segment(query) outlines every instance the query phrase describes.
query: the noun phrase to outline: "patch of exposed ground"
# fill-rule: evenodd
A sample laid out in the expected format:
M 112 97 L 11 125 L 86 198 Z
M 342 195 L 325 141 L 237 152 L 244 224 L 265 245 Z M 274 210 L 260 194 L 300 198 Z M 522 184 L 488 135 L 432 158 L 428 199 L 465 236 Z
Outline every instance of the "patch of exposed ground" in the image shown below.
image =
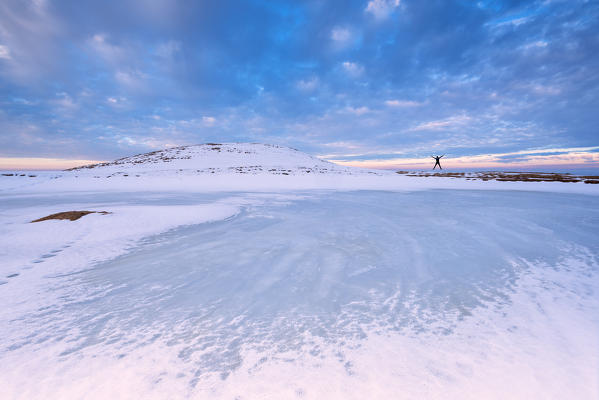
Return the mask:
M 110 212 L 104 211 L 68 211 L 66 212 L 61 212 L 53 214 L 31 221 L 32 223 L 55 219 L 58 220 L 68 220 L 73 221 L 78 219 L 86 215 L 93 213 L 98 213 L 103 215 L 110 214 Z
M 471 180 L 481 180 L 486 181 L 493 180 L 500 181 L 523 182 L 563 182 L 570 183 L 583 182 L 587 184 L 599 184 L 599 176 L 582 176 L 565 173 L 522 172 L 500 172 L 496 171 L 474 172 L 423 172 L 397 171 L 398 174 L 415 177 L 444 177 Z
M 21 173 L 2 173 L 1 176 L 11 177 L 12 176 L 22 176 L 20 177 L 26 176 L 31 177 L 35 177 L 38 175 L 34 175 L 30 174 L 29 175 Z

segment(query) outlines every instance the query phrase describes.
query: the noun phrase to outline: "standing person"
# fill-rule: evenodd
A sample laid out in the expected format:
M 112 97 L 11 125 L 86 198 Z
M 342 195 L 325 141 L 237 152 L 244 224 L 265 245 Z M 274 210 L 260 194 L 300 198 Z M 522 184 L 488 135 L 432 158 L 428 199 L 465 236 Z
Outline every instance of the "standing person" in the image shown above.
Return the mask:
M 439 156 L 433 156 L 431 157 L 435 159 L 435 164 L 433 168 L 433 170 L 437 167 L 437 164 L 442 171 L 442 168 L 440 164 L 440 159 L 445 156 L 443 155 Z

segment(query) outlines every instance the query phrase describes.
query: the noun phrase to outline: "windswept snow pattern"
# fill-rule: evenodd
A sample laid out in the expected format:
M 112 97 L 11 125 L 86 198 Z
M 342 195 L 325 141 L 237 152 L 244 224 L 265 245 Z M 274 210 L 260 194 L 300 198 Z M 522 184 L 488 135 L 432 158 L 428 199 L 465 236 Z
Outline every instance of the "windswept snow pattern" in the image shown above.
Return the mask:
M 123 202 L 156 206 L 224 205 L 221 219 L 175 229 L 142 240 L 115 258 L 60 272 L 58 256 L 50 273 L 33 275 L 45 266 L 41 262 L 0 284 L 0 300 L 11 308 L 0 311 L 0 385 L 6 398 L 214 398 L 234 399 L 329 398 L 355 399 L 374 398 L 596 398 L 599 394 L 599 269 L 599 205 L 594 196 L 547 193 L 430 190 L 410 193 L 375 191 L 297 193 L 293 195 L 141 195 L 135 200 L 128 194 L 96 199 L 94 204 L 107 209 Z M 27 198 L 29 205 L 49 198 Z M 5 212 L 17 205 L 3 202 Z

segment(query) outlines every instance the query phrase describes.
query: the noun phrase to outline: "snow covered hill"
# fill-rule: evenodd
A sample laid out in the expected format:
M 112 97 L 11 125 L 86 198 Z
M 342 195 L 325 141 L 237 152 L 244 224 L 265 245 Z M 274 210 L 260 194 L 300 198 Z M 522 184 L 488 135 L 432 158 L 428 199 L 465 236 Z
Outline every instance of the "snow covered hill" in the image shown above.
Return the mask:
M 280 175 L 319 173 L 359 173 L 365 171 L 360 169 L 344 167 L 325 161 L 291 148 L 268 144 L 252 143 L 209 143 L 205 144 L 176 147 L 128 157 L 109 162 L 74 168 L 70 171 L 83 172 L 90 169 L 93 174 L 112 174 L 151 173 L 155 172 L 180 173 L 244 173 L 257 174 L 264 173 Z

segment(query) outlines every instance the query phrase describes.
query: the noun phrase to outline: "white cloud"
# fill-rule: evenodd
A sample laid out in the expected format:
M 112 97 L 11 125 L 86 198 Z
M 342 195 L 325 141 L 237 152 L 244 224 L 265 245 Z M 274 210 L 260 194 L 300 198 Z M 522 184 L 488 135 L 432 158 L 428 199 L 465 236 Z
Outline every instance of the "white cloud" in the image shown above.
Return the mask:
M 138 144 L 138 141 L 132 138 L 126 136 L 121 138 L 117 141 L 119 144 L 134 145 Z
M 99 33 L 94 35 L 85 42 L 92 53 L 112 68 L 115 81 L 127 89 L 140 92 L 147 92 L 151 90 L 151 86 L 148 82 L 150 76 L 144 72 L 144 62 L 142 54 L 146 51 L 140 47 L 130 43 L 120 44 L 114 44 L 107 35 Z M 166 56 L 171 53 L 177 51 L 178 46 L 178 42 L 171 41 L 163 43 L 156 51 L 162 56 Z
M 202 120 L 203 125 L 209 127 L 214 126 L 215 122 L 216 124 L 216 120 L 214 117 L 208 116 L 204 116 L 203 115 Z
M 466 115 L 459 115 L 457 116 L 453 116 L 445 119 L 432 121 L 427 122 L 419 124 L 413 128 L 410 129 L 410 131 L 441 130 L 458 126 L 462 126 L 469 122 L 472 119 Z
M 106 101 L 111 107 L 118 108 L 122 108 L 127 107 L 128 103 L 127 102 L 127 98 L 123 97 L 107 97 Z
M 561 93 L 561 89 L 557 86 L 549 85 L 534 84 L 530 86 L 530 89 L 537 94 L 542 95 L 557 95 Z
M 299 90 L 309 92 L 314 90 L 318 87 L 319 83 L 319 79 L 317 77 L 313 77 L 313 78 L 297 81 L 296 86 Z
M 524 16 L 526 17 L 512 17 L 507 19 L 501 18 L 498 22 L 498 20 L 491 21 L 487 23 L 485 24 L 489 25 L 493 28 L 498 27 L 503 27 L 507 25 L 518 26 L 527 23 L 532 20 L 532 17 L 528 16 Z
M 375 18 L 379 19 L 383 19 L 388 17 L 400 4 L 400 0 L 373 0 L 369 1 L 365 10 L 366 12 L 370 12 Z
M 13 102 L 17 104 L 26 105 L 33 105 L 37 104 L 37 102 L 26 100 L 28 99 L 22 98 L 13 98 Z
M 4 45 L 0 45 L 0 59 L 3 59 L 10 60 L 11 58 L 10 52 L 8 47 Z
M 92 38 L 88 40 L 88 44 L 93 50 L 97 54 L 107 62 L 114 65 L 123 64 L 127 57 L 127 52 L 122 47 L 108 43 L 106 35 L 102 34 L 95 34 Z
M 414 107 L 423 105 L 423 103 L 418 102 L 414 101 L 404 100 L 388 100 L 384 102 L 387 106 L 394 107 Z
M 118 144 L 126 146 L 140 146 L 145 147 L 151 149 L 161 149 L 178 146 L 181 144 L 174 141 L 172 137 L 167 138 L 157 137 L 140 136 L 124 135 L 118 134 L 111 137 L 103 138 L 106 140 L 114 141 L 115 139 Z
M 364 67 L 357 63 L 346 61 L 342 63 L 343 70 L 344 69 L 347 74 L 353 77 L 357 77 L 361 75 L 364 71 Z
M 351 39 L 351 33 L 347 28 L 337 27 L 332 30 L 331 34 L 331 38 L 335 41 L 340 42 L 345 42 Z
M 115 72 L 115 77 L 116 81 L 122 85 L 130 89 L 143 91 L 147 89 L 145 81 L 148 79 L 147 75 L 139 71 L 134 70 L 126 71 L 120 70 Z
M 342 141 L 335 141 L 337 142 L 324 143 L 321 145 L 327 147 L 342 148 L 356 150 L 354 149 L 359 149 L 363 146 L 362 145 L 354 142 Z M 325 157 L 323 156 L 318 156 L 321 157 Z
M 347 112 L 359 116 L 367 113 L 371 111 L 370 110 L 368 107 L 363 106 L 361 107 L 346 107 L 345 110 Z
M 1 74 L 20 84 L 37 86 L 39 78 L 47 76 L 58 69 L 62 69 L 62 49 L 58 46 L 57 41 L 62 33 L 61 24 L 46 9 L 43 1 L 22 1 L 10 2 L 4 1 L 0 2 L 0 61 L 3 65 Z
M 548 46 L 548 42 L 543 40 L 537 40 L 539 41 L 530 42 L 520 46 L 520 49 L 526 50 L 547 48 L 546 47 Z
M 58 97 L 55 101 L 54 99 L 54 104 L 61 108 L 65 111 L 73 110 L 77 108 L 78 108 L 78 104 L 74 101 L 70 95 L 64 92 L 60 92 L 55 95 Z
M 334 27 L 331 32 L 331 39 L 334 45 L 337 49 L 341 49 L 346 47 L 351 43 L 354 36 L 351 30 L 347 28 L 343 27 Z

